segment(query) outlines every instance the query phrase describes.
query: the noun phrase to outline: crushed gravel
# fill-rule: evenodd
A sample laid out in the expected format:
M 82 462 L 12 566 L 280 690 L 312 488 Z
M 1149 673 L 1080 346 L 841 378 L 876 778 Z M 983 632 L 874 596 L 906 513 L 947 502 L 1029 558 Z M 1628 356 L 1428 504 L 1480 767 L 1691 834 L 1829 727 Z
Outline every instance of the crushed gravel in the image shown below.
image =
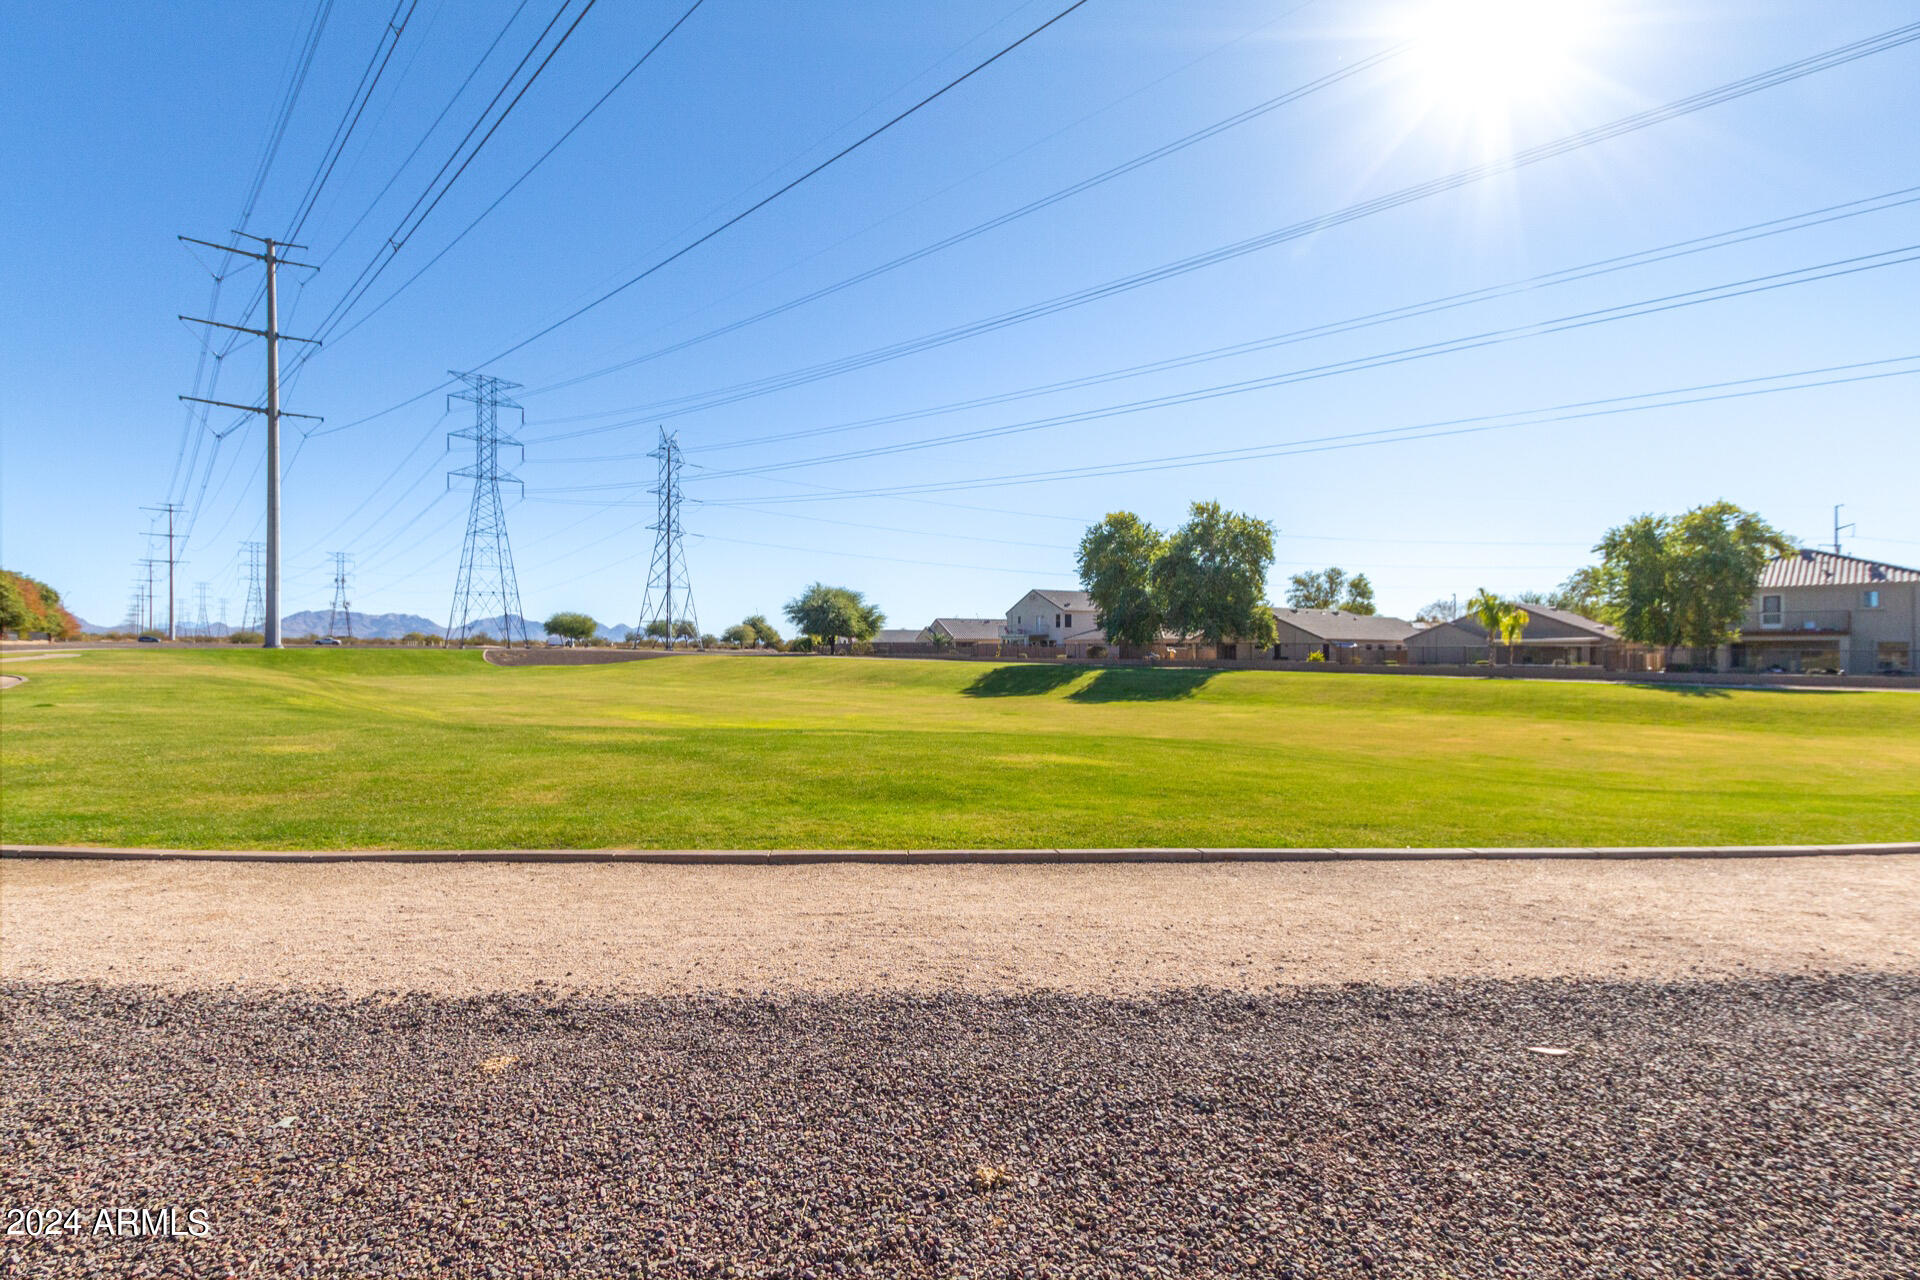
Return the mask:
M 1920 1275 L 1920 977 L 1852 974 L 1684 983 L 1545 979 L 1116 996 L 913 992 L 646 996 L 535 992 L 476 996 L 163 991 L 72 982 L 8 982 L 0 1070 L 0 1173 L 6 1206 L 170 1206 L 207 1212 L 207 1238 L 4 1237 L 4 1275 L 561 1276 L 1783 1276 L 1884 1277 Z

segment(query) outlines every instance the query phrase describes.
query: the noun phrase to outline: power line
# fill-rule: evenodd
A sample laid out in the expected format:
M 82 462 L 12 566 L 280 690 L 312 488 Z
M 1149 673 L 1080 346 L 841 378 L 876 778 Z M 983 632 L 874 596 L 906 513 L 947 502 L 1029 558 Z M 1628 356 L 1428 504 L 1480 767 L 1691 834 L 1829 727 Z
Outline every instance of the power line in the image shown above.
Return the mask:
M 693 14 L 705 0 L 695 1 L 571 126 L 488 205 L 417 271 L 372 308 L 336 335 L 335 342 L 342 340 L 384 309 L 455 247 L 519 187 L 612 97 Z
M 1575 314 L 1519 326 L 1493 330 L 1263 376 L 978 429 L 836 453 L 708 472 L 702 479 L 723 479 L 890 455 L 1043 430 L 1236 395 L 1466 351 L 1747 296 L 1920 260 L 1920 242 L 1891 250 Z M 576 492 L 633 488 L 633 483 L 561 486 L 546 492 Z
M 1920 23 L 1913 23 L 1525 149 L 1504 158 L 1474 166 L 1255 236 L 973 321 L 833 360 L 746 382 L 635 407 L 635 413 L 656 417 L 717 407 L 850 372 L 1051 315 L 1209 267 L 1513 171 L 1920 40 Z
M 848 432 L 998 405 L 1236 357 L 1585 280 L 1900 207 L 1920 202 L 1920 186 L 1885 193 L 1528 277 L 1264 337 L 1005 392 L 828 425 L 714 442 L 689 449 L 690 453 L 714 452 Z M 535 437 L 535 443 L 547 443 L 623 429 L 641 419 Z M 628 460 L 643 455 L 628 453 L 573 459 L 539 459 L 542 464 Z
M 1275 457 L 1399 443 L 1640 412 L 1664 408 L 1823 388 L 1920 374 L 1920 353 L 1909 355 L 1564 404 L 1540 409 L 1504 412 L 1220 450 L 1165 456 L 1126 462 L 864 489 L 843 489 L 815 495 L 767 495 L 736 499 L 703 499 L 703 505 L 718 507 L 755 504 L 887 498 L 1026 485 L 1236 463 Z M 1770 387 L 1758 385 L 1798 378 L 1811 380 Z M 1915 364 L 1913 368 L 1890 368 L 1900 364 Z
M 744 318 L 632 358 L 528 391 L 529 397 L 552 392 L 661 358 L 737 331 L 827 297 L 1000 228 L 1076 196 L 1370 70 L 1403 53 L 1410 46 L 1402 42 L 1255 105 L 1009 211 L 883 263 Z
M 1016 50 L 1086 4 L 1089 0 L 1075 0 L 1069 5 L 976 65 L 745 209 L 581 307 L 482 362 L 483 366 L 500 360 L 591 311 L 735 225 L 844 158 Z

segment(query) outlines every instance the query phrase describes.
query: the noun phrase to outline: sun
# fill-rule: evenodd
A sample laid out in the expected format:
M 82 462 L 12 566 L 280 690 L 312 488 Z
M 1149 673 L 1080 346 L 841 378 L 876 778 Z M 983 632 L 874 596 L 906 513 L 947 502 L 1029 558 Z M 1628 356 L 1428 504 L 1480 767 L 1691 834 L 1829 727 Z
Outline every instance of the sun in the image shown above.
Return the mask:
M 1523 109 L 1555 103 L 1582 74 L 1581 55 L 1589 49 L 1602 22 L 1602 0 L 1427 0 L 1412 11 L 1407 22 L 1408 54 L 1428 108 L 1477 117 L 1506 117 Z

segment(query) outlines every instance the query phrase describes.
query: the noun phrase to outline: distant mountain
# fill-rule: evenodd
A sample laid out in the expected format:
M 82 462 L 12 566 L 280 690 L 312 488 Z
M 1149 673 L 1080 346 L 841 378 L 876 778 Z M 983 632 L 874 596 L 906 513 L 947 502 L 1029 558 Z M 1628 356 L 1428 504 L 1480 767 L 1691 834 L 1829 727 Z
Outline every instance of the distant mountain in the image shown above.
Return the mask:
M 399 639 L 411 633 L 439 636 L 444 630 L 441 624 L 423 616 L 401 613 L 365 614 L 354 612 L 351 619 L 352 634 L 356 637 L 372 639 Z M 289 637 L 326 634 L 331 616 L 329 610 L 310 610 L 282 616 L 282 634 Z

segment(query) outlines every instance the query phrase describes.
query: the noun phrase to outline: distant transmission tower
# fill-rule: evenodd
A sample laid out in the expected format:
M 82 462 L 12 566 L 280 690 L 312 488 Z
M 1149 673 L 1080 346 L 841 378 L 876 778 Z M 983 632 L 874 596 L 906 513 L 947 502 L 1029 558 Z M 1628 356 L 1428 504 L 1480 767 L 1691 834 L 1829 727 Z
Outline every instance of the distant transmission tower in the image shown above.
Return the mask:
M 352 639 L 352 622 L 349 602 L 347 596 L 348 556 L 346 552 L 336 552 L 333 556 L 335 566 L 333 603 L 331 608 L 327 634 L 331 636 L 344 635 L 347 639 Z
M 246 542 L 241 545 L 248 562 L 248 590 L 241 621 L 241 631 L 259 630 L 264 626 L 265 608 L 263 589 L 263 545 L 259 542 Z
M 697 641 L 699 630 L 684 547 L 681 514 L 681 472 L 683 461 L 676 434 L 660 428 L 660 444 L 648 455 L 659 461 L 658 481 L 652 491 L 657 498 L 658 516 L 651 528 L 657 533 L 638 629 L 644 636 L 652 623 L 664 622 L 668 647 L 684 636 Z
M 501 471 L 498 454 L 502 447 L 523 448 L 517 439 L 501 433 L 497 415 L 502 407 L 521 412 L 521 407 L 501 393 L 521 386 L 484 374 L 452 371 L 468 388 L 448 398 L 468 401 L 476 407 L 473 428 L 450 434 L 450 439 L 471 439 L 474 443 L 474 465 L 450 473 L 449 482 L 453 477 L 472 478 L 474 486 L 467 529 L 446 632 L 447 644 L 464 643 L 477 624 L 490 624 L 496 607 L 506 645 L 528 643 L 508 538 L 500 489 L 503 483 L 521 484 L 516 476 Z
M 208 606 L 208 595 L 209 583 L 199 581 L 196 585 L 197 601 L 197 609 L 195 627 L 196 638 L 205 639 L 212 635 Z
M 228 609 L 229 599 L 222 596 L 219 600 L 218 613 L 218 623 L 221 635 L 224 636 L 230 633 L 228 625 Z

